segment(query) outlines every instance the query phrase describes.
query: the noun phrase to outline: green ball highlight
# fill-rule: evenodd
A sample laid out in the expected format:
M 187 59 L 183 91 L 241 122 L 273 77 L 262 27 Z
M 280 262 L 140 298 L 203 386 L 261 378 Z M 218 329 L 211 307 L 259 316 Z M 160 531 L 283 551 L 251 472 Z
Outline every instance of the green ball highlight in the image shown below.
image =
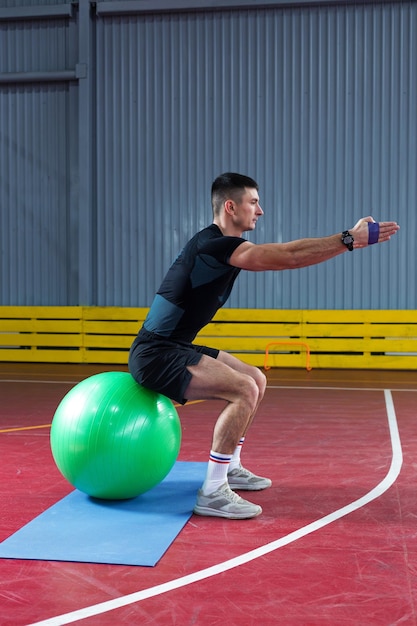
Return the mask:
M 76 488 L 93 497 L 105 499 L 126 499 L 135 497 L 151 489 L 162 481 L 171 470 L 178 456 L 181 442 L 181 427 L 178 414 L 171 400 L 136 383 L 130 374 L 125 372 L 105 372 L 87 378 L 70 390 L 59 404 L 52 421 L 50 440 L 53 458 L 62 475 Z

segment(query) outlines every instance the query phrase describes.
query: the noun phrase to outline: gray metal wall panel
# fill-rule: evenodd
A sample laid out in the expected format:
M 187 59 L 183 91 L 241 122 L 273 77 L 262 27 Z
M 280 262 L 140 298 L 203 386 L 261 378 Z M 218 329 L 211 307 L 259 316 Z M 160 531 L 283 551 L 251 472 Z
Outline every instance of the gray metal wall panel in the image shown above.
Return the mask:
M 304 308 L 416 308 L 415 249 L 414 245 L 417 159 L 416 148 L 417 73 L 416 66 L 417 8 L 415 3 L 372 4 L 364 6 L 212 12 L 208 13 L 100 18 L 97 25 L 97 152 L 99 231 L 98 304 L 148 305 L 170 260 L 192 233 L 211 221 L 209 190 L 212 179 L 223 170 L 237 170 L 258 178 L 265 215 L 251 239 L 258 242 L 328 234 L 352 226 L 358 217 L 372 213 L 378 219 L 396 219 L 405 226 L 396 240 L 387 245 L 340 257 L 324 265 L 298 271 L 256 275 L 243 272 L 229 302 L 230 306 Z
M 70 295 L 70 267 L 74 265 L 69 234 L 68 197 L 69 193 L 67 176 L 69 145 L 66 135 L 68 104 L 68 91 L 66 86 L 46 86 L 35 93 L 26 87 L 0 90 L 0 116 L 2 128 L 5 121 L 6 132 L 1 131 L 0 194 L 0 212 L 1 270 L 0 303 L 20 305 L 52 303 L 65 305 Z
M 18 9 L 21 7 L 30 7 L 49 6 L 65 4 L 69 4 L 71 0 L 0 0 L 0 8 Z
M 0 302 L 4 304 L 84 304 L 148 306 L 165 270 L 189 236 L 212 220 L 209 196 L 211 180 L 221 171 L 233 169 L 258 178 L 265 215 L 249 238 L 257 242 L 327 234 L 351 226 L 359 215 L 373 213 L 379 219 L 397 218 L 404 228 L 391 244 L 341 256 L 323 265 L 292 272 L 256 274 L 242 273 L 228 305 L 244 307 L 327 308 L 416 308 L 415 248 L 417 180 L 417 2 L 349 5 L 126 16 L 90 15 L 88 0 L 82 0 L 73 20 L 54 19 L 0 23 L 0 72 L 73 70 L 78 62 L 86 70 L 79 82 L 0 86 L 0 223 L 1 267 Z M 7 6 L 36 6 L 36 0 L 22 0 L 18 5 L 7 0 Z
M 70 203 L 74 193 L 77 134 L 77 112 L 74 88 L 71 84 L 57 82 L 51 83 L 44 82 L 37 84 L 0 84 L 0 93 L 0 303 L 17 305 L 76 304 L 77 294 L 77 229 L 71 212 L 78 206 Z M 45 21 L 39 20 L 32 23 L 0 22 L 0 73 L 20 73 L 45 71 L 68 67 L 74 61 L 67 45 L 67 24 L 60 20 Z

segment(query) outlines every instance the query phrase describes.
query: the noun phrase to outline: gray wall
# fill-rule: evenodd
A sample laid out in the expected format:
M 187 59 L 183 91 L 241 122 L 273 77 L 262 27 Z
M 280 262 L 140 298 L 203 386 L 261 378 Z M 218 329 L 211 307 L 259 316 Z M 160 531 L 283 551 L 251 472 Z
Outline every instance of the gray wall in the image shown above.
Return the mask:
M 228 9 L 212 10 L 197 2 L 98 2 L 95 9 L 85 0 L 76 7 L 67 3 L 0 0 L 0 304 L 148 306 L 166 269 L 188 237 L 211 221 L 209 190 L 213 177 L 225 170 L 241 171 L 258 179 L 265 214 L 250 240 L 260 242 L 330 234 L 352 226 L 361 215 L 398 220 L 403 228 L 392 243 L 344 255 L 325 264 L 293 272 L 241 274 L 228 306 L 266 308 L 416 308 L 416 253 L 415 249 L 417 181 L 417 2 L 330 3 L 262 3 L 262 8 L 231 0 Z M 194 3 L 202 10 L 174 11 L 175 6 L 188 8 Z

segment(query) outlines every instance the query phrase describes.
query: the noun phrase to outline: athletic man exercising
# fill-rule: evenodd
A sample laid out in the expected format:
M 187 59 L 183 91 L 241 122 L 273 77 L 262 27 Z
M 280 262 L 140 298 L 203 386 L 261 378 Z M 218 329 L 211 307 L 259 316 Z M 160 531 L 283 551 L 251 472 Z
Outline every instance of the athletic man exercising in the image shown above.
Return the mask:
M 260 370 L 241 361 L 226 352 L 193 344 L 195 337 L 226 301 L 240 270 L 257 271 L 295 269 L 323 262 L 347 251 L 386 241 L 397 232 L 399 226 L 394 222 L 375 223 L 371 217 L 362 218 L 348 231 L 321 238 L 307 238 L 284 243 L 254 244 L 242 238 L 242 233 L 254 230 L 263 211 L 259 203 L 258 185 L 252 178 L 235 173 L 224 173 L 212 183 L 213 223 L 196 234 L 186 245 L 168 271 L 155 297 L 146 319 L 131 348 L 129 359 L 130 372 L 137 382 L 182 404 L 194 399 L 221 399 L 227 402 L 215 424 L 206 477 L 198 494 L 194 510 L 195 514 L 236 519 L 253 518 L 261 513 L 261 507 L 241 498 L 233 489 L 255 491 L 269 487 L 272 480 L 255 475 L 241 465 L 240 454 L 246 434 L 265 392 L 266 378 Z

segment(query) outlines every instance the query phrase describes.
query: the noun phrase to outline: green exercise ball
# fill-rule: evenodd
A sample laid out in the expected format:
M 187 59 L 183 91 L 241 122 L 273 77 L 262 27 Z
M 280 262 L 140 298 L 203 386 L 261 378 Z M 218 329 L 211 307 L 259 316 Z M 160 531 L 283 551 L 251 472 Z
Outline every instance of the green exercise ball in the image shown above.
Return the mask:
M 173 467 L 179 452 L 181 440 L 181 426 L 177 412 L 172 402 L 167 397 L 149 390 L 136 383 L 130 374 L 125 372 L 106 372 L 89 377 L 70 390 L 60 403 L 53 417 L 50 437 L 52 454 L 59 470 L 74 487 L 93 497 L 107 499 L 125 499 L 135 497 L 149 490 L 161 482 Z

